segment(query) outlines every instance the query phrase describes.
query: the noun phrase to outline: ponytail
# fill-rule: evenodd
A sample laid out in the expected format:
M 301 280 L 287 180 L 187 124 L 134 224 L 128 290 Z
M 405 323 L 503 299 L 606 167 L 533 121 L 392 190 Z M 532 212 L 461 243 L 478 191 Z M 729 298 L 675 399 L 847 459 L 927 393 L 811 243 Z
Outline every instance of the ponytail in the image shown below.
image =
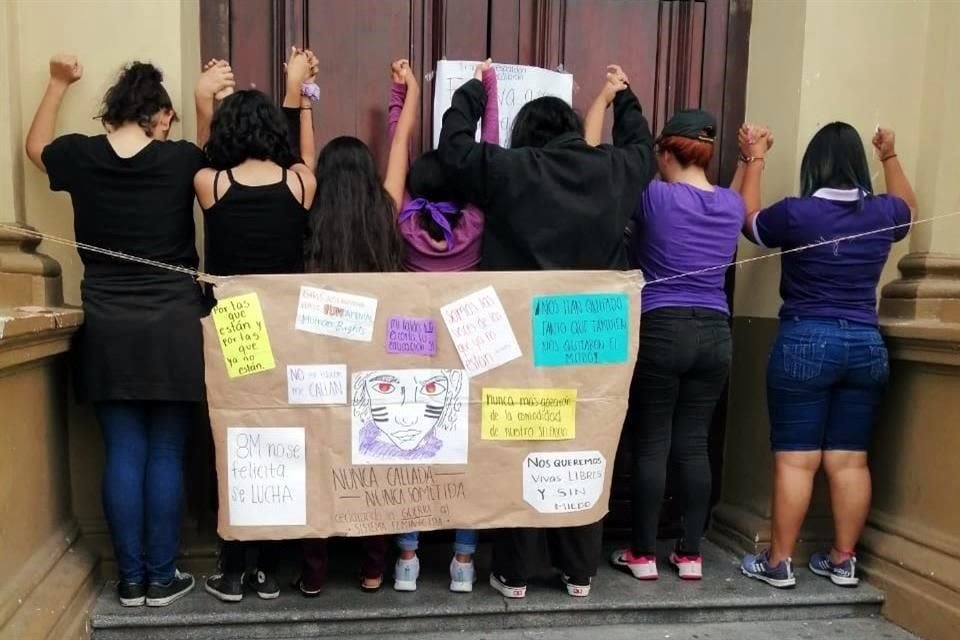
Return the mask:
M 172 101 L 162 83 L 164 74 L 152 64 L 135 61 L 124 68 L 114 85 L 109 88 L 104 97 L 101 110 L 97 117 L 105 126 L 116 127 L 133 122 L 139 125 L 148 135 L 152 135 L 154 125 L 153 118 L 162 111 L 173 111 Z

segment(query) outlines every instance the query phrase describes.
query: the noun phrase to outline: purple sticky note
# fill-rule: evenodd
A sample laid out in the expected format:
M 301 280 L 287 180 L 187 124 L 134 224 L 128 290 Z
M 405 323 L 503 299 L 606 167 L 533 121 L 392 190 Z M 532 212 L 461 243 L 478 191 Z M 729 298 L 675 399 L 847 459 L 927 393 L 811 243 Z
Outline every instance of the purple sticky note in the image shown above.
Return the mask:
M 436 355 L 436 328 L 435 321 L 431 318 L 422 318 L 398 316 L 392 316 L 388 318 L 387 333 L 387 352 L 395 354 Z

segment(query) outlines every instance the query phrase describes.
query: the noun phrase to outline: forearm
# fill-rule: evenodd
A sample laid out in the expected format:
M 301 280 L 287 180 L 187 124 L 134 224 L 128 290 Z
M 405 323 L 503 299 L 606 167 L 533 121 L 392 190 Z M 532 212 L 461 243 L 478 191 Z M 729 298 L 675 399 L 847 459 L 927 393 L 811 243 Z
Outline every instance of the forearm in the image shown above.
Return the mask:
M 390 101 L 388 105 L 388 144 L 392 142 L 395 136 L 397 127 L 402 114 L 406 99 L 407 89 L 406 84 L 393 82 L 391 89 Z
M 210 130 L 214 109 L 214 97 L 195 93 L 195 101 L 197 121 L 197 130 L 196 143 L 201 149 L 207 144 L 210 134 Z
M 592 146 L 596 146 L 600 144 L 602 140 L 603 123 L 606 110 L 608 106 L 607 100 L 602 93 L 592 103 L 586 115 L 584 122 L 584 134 L 586 142 Z
M 745 163 L 738 161 L 735 172 L 730 184 L 730 189 L 742 195 L 742 190 L 743 178 Z
M 910 210 L 912 222 L 915 218 L 918 207 L 917 199 L 910 183 L 905 175 L 902 167 L 895 155 L 883 161 L 884 177 L 888 194 L 901 198 L 906 203 Z
M 614 146 L 645 146 L 652 151 L 653 145 L 653 140 L 647 120 L 643 115 L 640 104 L 632 89 L 628 88 L 618 92 L 613 101 L 614 114 L 613 135 Z
M 305 163 L 311 170 L 315 169 L 317 156 L 316 153 L 313 120 L 312 104 L 309 98 L 302 96 L 299 111 L 299 145 L 300 155 Z
M 415 123 L 419 98 L 419 89 L 415 87 L 407 87 L 402 109 L 394 131 L 390 146 L 386 176 L 384 186 L 395 202 L 397 210 L 402 206 L 403 197 L 409 164 L 409 143 Z
M 29 159 L 42 171 L 46 171 L 41 158 L 44 148 L 52 142 L 55 135 L 57 119 L 62 102 L 68 88 L 67 84 L 51 81 L 48 85 L 35 114 L 25 140 L 25 149 Z
M 455 92 L 450 106 L 443 116 L 438 152 L 442 162 L 453 170 L 461 169 L 477 145 L 475 138 L 477 122 L 485 110 L 486 102 L 482 84 L 476 80 L 470 80 Z
M 486 102 L 481 122 L 481 141 L 499 145 L 500 139 L 499 106 L 497 78 L 495 70 L 491 68 L 483 71 L 483 76 L 482 83 L 484 87 Z
M 752 237 L 753 220 L 761 209 L 761 201 L 760 194 L 762 173 L 764 166 L 763 160 L 757 160 L 747 163 L 739 162 L 738 171 L 743 175 L 739 192 L 744 201 L 745 208 L 744 229 L 748 236 Z

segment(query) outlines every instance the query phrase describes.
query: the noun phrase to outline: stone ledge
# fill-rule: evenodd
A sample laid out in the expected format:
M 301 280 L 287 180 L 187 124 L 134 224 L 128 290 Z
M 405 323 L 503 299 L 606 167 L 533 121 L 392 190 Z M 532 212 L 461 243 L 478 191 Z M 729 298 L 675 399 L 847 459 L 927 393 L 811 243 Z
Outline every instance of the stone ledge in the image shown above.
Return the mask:
M 69 307 L 55 307 L 21 306 L 19 307 L 0 307 L 0 348 L 8 340 L 12 338 L 40 334 L 48 331 L 66 329 L 70 330 L 78 328 L 82 324 L 83 313 L 79 308 Z
M 8 229 L 0 228 L 0 272 L 20 274 L 26 274 L 47 277 L 57 277 L 61 275 L 61 267 L 56 260 L 44 254 L 35 252 L 41 241 L 37 238 L 20 234 Z M 33 227 L 18 225 L 29 231 L 33 231 Z

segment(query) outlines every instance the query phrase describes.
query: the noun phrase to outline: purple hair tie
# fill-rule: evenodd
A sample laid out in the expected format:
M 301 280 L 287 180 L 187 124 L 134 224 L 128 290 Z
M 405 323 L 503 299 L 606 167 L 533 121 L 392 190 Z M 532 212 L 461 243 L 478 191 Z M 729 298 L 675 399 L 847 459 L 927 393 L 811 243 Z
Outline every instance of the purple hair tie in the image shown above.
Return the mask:
M 449 221 L 446 216 L 455 214 L 459 212 L 460 208 L 452 202 L 444 202 L 434 203 L 422 198 L 418 198 L 408 203 L 399 214 L 398 223 L 404 223 L 414 215 L 419 212 L 425 210 L 429 213 L 433 221 L 437 223 L 443 231 L 447 244 L 448 249 L 454 249 L 454 235 Z
M 313 102 L 318 102 L 320 95 L 320 89 L 318 85 L 312 82 L 308 83 L 301 83 L 301 95 L 309 98 Z

